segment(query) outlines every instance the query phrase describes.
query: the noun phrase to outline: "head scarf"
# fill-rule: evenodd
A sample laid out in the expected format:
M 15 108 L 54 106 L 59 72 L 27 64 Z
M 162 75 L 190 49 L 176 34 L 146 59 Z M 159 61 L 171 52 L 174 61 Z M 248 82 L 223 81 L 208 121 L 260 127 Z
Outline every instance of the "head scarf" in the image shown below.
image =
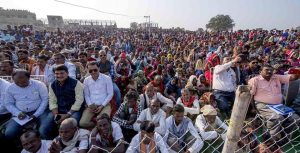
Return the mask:
M 213 106 L 209 105 L 205 105 L 205 106 L 201 108 L 201 112 L 202 112 L 204 116 L 209 115 L 217 115 L 217 111 L 216 110 Z
M 198 82 L 197 77 L 196 75 L 191 75 L 189 78 L 186 86 L 194 86 L 192 82 L 193 82 L 194 78 L 195 79 L 197 80 L 197 84 L 198 86 Z

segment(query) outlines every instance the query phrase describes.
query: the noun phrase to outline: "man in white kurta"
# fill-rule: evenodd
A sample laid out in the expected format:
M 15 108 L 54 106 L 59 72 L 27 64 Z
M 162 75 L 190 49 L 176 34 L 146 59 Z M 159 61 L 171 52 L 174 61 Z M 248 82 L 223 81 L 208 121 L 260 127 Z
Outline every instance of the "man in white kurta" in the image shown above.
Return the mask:
M 210 105 L 205 105 L 201 110 L 203 113 L 204 114 L 200 114 L 196 119 L 195 125 L 198 129 L 202 138 L 205 140 L 212 140 L 218 138 L 218 136 L 221 136 L 222 139 L 225 140 L 227 128 L 228 128 L 226 124 L 220 120 L 221 119 L 217 116 L 217 112 L 214 107 Z
M 182 96 L 178 98 L 176 104 L 180 104 L 180 105 L 184 106 L 185 113 L 183 114 L 186 115 L 188 114 L 193 115 L 198 115 L 200 112 L 200 103 L 198 99 L 197 98 L 197 97 L 191 95 L 188 89 L 182 89 L 181 92 Z
M 133 138 L 128 149 L 127 149 L 126 153 L 167 153 L 169 152 L 163 139 L 161 135 L 155 132 L 154 133 L 155 128 L 155 124 L 152 122 L 147 121 L 142 123 L 141 124 L 140 129 L 142 130 L 136 135 Z
M 142 111 L 136 122 L 135 122 L 133 126 L 135 131 L 140 131 L 140 124 L 145 121 L 150 121 L 154 122 L 156 127 L 155 128 L 155 132 L 159 133 L 160 135 L 164 135 L 166 131 L 165 118 L 166 120 L 166 113 L 161 109 L 160 108 L 160 104 L 158 100 L 156 99 L 150 101 L 150 107 Z
M 167 131 L 164 137 L 164 139 L 168 148 L 171 153 L 174 153 L 182 151 L 193 153 L 198 153 L 202 148 L 204 144 L 192 122 L 189 118 L 185 117 L 184 116 L 184 106 L 178 104 L 174 106 L 173 111 L 173 115 L 167 118 L 166 121 L 166 125 Z
M 145 93 L 140 95 L 140 104 L 142 108 L 142 109 L 146 109 L 150 105 L 150 101 L 154 99 L 157 99 L 163 104 L 161 108 L 164 110 L 165 110 L 173 108 L 173 101 L 170 99 L 163 96 L 160 92 L 156 92 L 154 86 L 152 84 L 148 84 L 145 88 Z

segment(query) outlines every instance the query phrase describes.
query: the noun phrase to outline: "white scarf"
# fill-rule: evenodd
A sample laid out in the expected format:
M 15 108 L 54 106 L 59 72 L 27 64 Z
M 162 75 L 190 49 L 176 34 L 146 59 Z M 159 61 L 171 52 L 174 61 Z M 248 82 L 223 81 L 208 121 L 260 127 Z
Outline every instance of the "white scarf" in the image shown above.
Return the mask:
M 62 140 L 62 142 L 66 147 L 62 150 L 65 152 L 70 151 L 75 148 L 76 143 L 79 141 L 86 139 L 88 139 L 89 135 L 89 132 L 86 130 L 82 130 L 80 129 L 76 131 L 73 137 L 70 141 L 66 142 L 67 141 Z
M 159 120 L 162 115 L 161 116 L 161 112 L 159 109 L 158 112 L 155 114 L 151 114 L 150 108 L 147 108 L 146 116 L 146 120 L 149 120 L 154 122 L 155 123 L 159 122 Z

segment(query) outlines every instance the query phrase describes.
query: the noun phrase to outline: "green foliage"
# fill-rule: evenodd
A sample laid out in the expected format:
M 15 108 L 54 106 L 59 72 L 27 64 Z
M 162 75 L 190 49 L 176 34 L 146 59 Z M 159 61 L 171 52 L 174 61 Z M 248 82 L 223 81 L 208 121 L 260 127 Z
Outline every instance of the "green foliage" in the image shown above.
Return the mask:
M 137 29 L 138 27 L 138 23 L 137 22 L 134 22 L 130 23 L 130 28 L 133 29 Z
M 218 15 L 210 19 L 210 20 L 208 24 L 206 24 L 206 28 L 211 30 L 214 31 L 226 31 L 232 29 L 235 25 L 233 19 L 228 15 Z

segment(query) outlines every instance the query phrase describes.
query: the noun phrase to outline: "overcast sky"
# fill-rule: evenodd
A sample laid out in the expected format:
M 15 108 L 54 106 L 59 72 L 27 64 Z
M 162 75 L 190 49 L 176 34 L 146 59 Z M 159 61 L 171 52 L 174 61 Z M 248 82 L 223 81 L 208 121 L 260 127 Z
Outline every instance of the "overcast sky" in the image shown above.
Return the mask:
M 230 15 L 236 23 L 235 29 L 260 28 L 270 29 L 274 28 L 281 29 L 290 28 L 300 26 L 300 0 L 60 0 L 62 1 L 84 6 L 93 8 L 102 11 L 129 15 L 129 17 L 100 13 L 96 11 L 77 7 L 57 2 L 53 0 L 0 0 L 0 7 L 7 9 L 13 8 L 16 9 L 26 9 L 32 12 L 36 13 L 38 19 L 41 18 L 46 18 L 47 15 L 60 15 L 64 18 L 73 19 L 88 19 L 111 20 L 116 20 L 118 27 L 129 27 L 130 23 L 134 21 L 139 22 L 144 22 L 145 18 L 142 17 L 146 15 L 151 15 L 151 21 L 157 22 L 162 28 L 179 27 L 183 27 L 190 30 L 195 30 L 200 27 L 204 28 L 210 18 L 219 14 L 223 14 Z

